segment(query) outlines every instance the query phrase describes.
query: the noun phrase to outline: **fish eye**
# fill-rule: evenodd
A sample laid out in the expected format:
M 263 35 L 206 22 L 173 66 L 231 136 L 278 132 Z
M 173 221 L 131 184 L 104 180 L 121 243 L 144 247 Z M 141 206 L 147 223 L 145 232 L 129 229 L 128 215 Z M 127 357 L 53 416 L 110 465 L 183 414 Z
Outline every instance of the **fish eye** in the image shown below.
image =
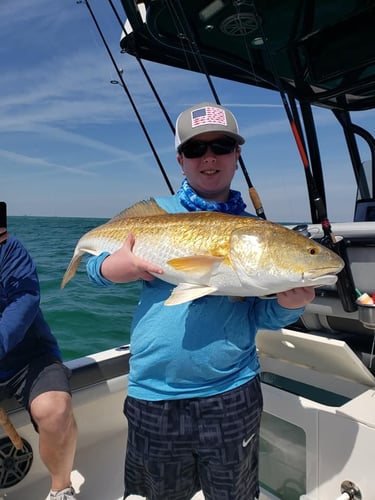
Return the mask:
M 316 249 L 311 247 L 309 250 L 309 254 L 311 255 L 315 255 L 316 253 Z

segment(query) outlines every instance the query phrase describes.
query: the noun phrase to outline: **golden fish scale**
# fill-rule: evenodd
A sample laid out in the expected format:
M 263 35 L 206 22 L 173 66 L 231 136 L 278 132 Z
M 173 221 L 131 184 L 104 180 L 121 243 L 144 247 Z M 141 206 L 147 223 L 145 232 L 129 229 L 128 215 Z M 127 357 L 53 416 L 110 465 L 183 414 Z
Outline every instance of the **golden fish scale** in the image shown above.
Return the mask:
M 122 242 L 130 232 L 138 239 L 143 241 L 148 240 L 154 244 L 158 240 L 167 240 L 176 247 L 190 249 L 196 253 L 210 254 L 216 256 L 228 256 L 231 231 L 240 228 L 248 228 L 249 233 L 262 234 L 269 231 L 271 236 L 281 228 L 277 225 L 263 220 L 246 217 L 232 216 L 214 212 L 199 212 L 195 213 L 185 213 L 158 215 L 143 217 L 135 217 L 111 221 L 89 232 L 87 236 L 111 238 Z M 285 227 L 280 230 L 285 231 Z
M 303 272 L 311 268 L 313 263 L 315 269 L 332 267 L 333 271 L 339 267 L 341 259 L 336 255 L 315 242 L 287 228 L 265 220 L 242 216 L 233 216 L 215 212 L 200 212 L 169 214 L 162 210 L 154 201 L 134 205 L 106 223 L 86 233 L 79 241 L 63 278 L 61 286 L 63 288 L 76 272 L 83 254 L 104 251 L 116 251 L 131 232 L 135 237 L 134 252 L 152 262 L 167 262 L 176 258 L 202 255 L 221 257 L 224 264 L 231 266 L 229 251 L 232 258 L 249 264 L 248 268 L 250 273 L 252 263 L 262 269 L 282 268 L 293 269 L 300 267 Z M 311 259 L 311 254 L 321 255 L 321 259 Z M 233 248 L 230 249 L 231 236 L 235 239 Z M 243 237 L 234 231 L 242 228 Z

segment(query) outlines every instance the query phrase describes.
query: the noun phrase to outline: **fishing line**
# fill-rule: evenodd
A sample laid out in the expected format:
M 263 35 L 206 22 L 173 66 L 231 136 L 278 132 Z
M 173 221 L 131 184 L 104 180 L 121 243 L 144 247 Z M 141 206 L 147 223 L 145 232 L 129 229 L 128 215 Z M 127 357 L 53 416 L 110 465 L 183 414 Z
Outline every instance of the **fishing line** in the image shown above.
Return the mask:
M 190 49 L 190 54 L 192 54 L 199 72 L 201 72 L 200 67 L 199 52 L 195 43 L 195 40 L 188 36 L 185 29 L 181 19 L 186 19 L 178 14 L 173 0 L 170 2 L 167 0 L 166 2 L 166 6 L 173 21 L 180 44 L 181 50 L 185 57 L 186 66 L 189 70 L 193 71 L 184 42 L 188 44 Z
M 184 39 L 189 44 L 191 53 L 194 55 L 199 72 L 205 75 L 207 81 L 216 103 L 220 104 L 218 95 L 211 78 L 208 72 L 201 53 L 197 44 L 189 23 L 182 6 L 180 0 L 167 0 L 167 4 L 174 15 L 173 17 L 179 38 L 184 37 Z M 176 6 L 180 9 L 178 13 Z M 177 22 L 181 27 L 177 26 Z
M 237 19 L 239 23 L 241 28 L 243 45 L 245 49 L 248 61 L 249 61 L 250 65 L 251 74 L 254 78 L 255 86 L 259 85 L 260 78 L 259 78 L 254 66 L 253 60 L 251 54 L 251 52 L 247 43 L 246 40 L 247 29 L 246 28 L 243 24 L 241 17 L 240 5 L 242 5 L 237 1 L 238 2 L 233 1 L 233 2 L 237 16 Z M 254 16 L 254 17 L 257 23 L 258 22 L 256 16 Z
M 139 113 L 136 105 L 127 87 L 122 74 L 122 70 L 118 67 L 102 31 L 98 23 L 94 13 L 90 5 L 88 0 L 77 0 L 78 4 L 84 3 L 87 7 L 93 21 L 105 47 L 113 65 L 116 71 L 118 77 L 121 82 L 122 87 L 127 96 L 135 114 L 147 140 L 157 162 L 160 170 L 169 189 L 172 195 L 174 191 L 167 176 L 162 164 L 151 139 L 143 122 L 142 118 Z
M 135 53 L 135 57 L 153 93 L 153 94 L 157 101 L 174 136 L 175 133 L 175 128 L 173 123 L 162 101 L 161 100 L 159 95 L 142 61 L 137 53 Z M 116 8 L 113 3 L 112 0 L 108 0 L 108 4 L 109 3 L 118 22 L 120 27 L 124 32 L 126 36 L 128 35 Z M 121 52 L 126 53 L 126 50 Z
M 193 33 L 191 29 L 180 0 L 174 0 L 168 1 L 166 2 L 175 13 L 175 17 L 182 26 L 182 31 L 187 41 L 189 42 L 192 52 L 196 58 L 199 71 L 204 74 L 215 100 L 216 104 L 221 105 L 220 100 L 206 66 L 201 53 L 197 44 Z M 241 155 L 239 157 L 239 163 L 248 187 L 249 196 L 256 212 L 259 217 L 266 219 L 266 217 L 260 197 L 251 180 L 247 169 Z M 180 9 L 177 13 L 176 5 Z

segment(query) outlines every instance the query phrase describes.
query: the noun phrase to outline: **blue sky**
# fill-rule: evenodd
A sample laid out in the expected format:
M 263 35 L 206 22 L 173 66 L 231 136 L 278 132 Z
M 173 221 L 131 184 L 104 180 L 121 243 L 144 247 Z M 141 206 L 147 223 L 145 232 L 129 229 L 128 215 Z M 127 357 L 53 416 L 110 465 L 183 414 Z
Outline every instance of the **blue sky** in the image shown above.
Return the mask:
M 111 217 L 134 202 L 155 195 L 168 195 L 169 191 L 123 89 L 110 83 L 117 76 L 85 5 L 72 0 L 53 2 L 49 0 L 2 0 L 0 8 L 0 57 L 1 62 L 0 97 L 1 120 L 0 125 L 0 199 L 7 201 L 9 215 L 26 215 Z M 214 83 L 222 104 L 229 107 L 237 117 L 242 135 L 247 139 L 243 149 L 243 158 L 252 180 L 260 195 L 268 219 L 276 221 L 310 220 L 303 168 L 278 94 L 214 78 Z M 173 136 L 134 57 L 119 53 L 120 28 L 106 0 L 91 0 L 92 7 L 119 67 L 123 69 L 125 80 L 175 191 L 182 180 L 175 158 Z M 344 142 L 330 113 L 322 109 L 314 111 L 317 119 L 327 183 L 328 215 L 331 221 L 351 220 L 353 216 L 355 189 Z M 182 110 L 196 103 L 213 99 L 204 76 L 145 62 L 146 66 L 173 122 Z M 374 133 L 375 112 L 354 114 L 354 120 Z M 242 191 L 249 210 L 253 210 L 240 168 L 233 187 Z M 369 152 L 364 148 L 364 159 L 369 159 Z M 125 17 L 118 2 L 120 17 Z

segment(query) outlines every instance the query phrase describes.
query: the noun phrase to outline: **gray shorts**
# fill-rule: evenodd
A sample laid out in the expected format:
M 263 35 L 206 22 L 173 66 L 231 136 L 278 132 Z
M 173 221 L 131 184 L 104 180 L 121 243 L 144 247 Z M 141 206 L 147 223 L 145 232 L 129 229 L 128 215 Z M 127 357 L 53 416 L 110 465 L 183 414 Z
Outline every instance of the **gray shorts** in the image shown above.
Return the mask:
M 30 406 L 32 401 L 38 396 L 43 393 L 51 391 L 61 391 L 71 394 L 69 381 L 71 374 L 71 370 L 64 365 L 60 360 L 49 354 L 35 358 L 26 366 L 8 380 L 0 383 L 0 400 L 13 397 L 30 413 Z M 35 423 L 31 417 L 33 423 L 35 428 Z
M 144 496 L 149 500 L 190 500 L 201 488 L 206 500 L 255 500 L 259 495 L 258 472 L 259 437 L 260 420 L 263 403 L 259 377 L 255 379 L 229 392 L 210 397 L 192 399 L 151 402 L 137 400 L 129 396 L 125 402 L 124 411 L 128 421 L 128 438 L 125 468 L 125 498 L 132 493 Z

